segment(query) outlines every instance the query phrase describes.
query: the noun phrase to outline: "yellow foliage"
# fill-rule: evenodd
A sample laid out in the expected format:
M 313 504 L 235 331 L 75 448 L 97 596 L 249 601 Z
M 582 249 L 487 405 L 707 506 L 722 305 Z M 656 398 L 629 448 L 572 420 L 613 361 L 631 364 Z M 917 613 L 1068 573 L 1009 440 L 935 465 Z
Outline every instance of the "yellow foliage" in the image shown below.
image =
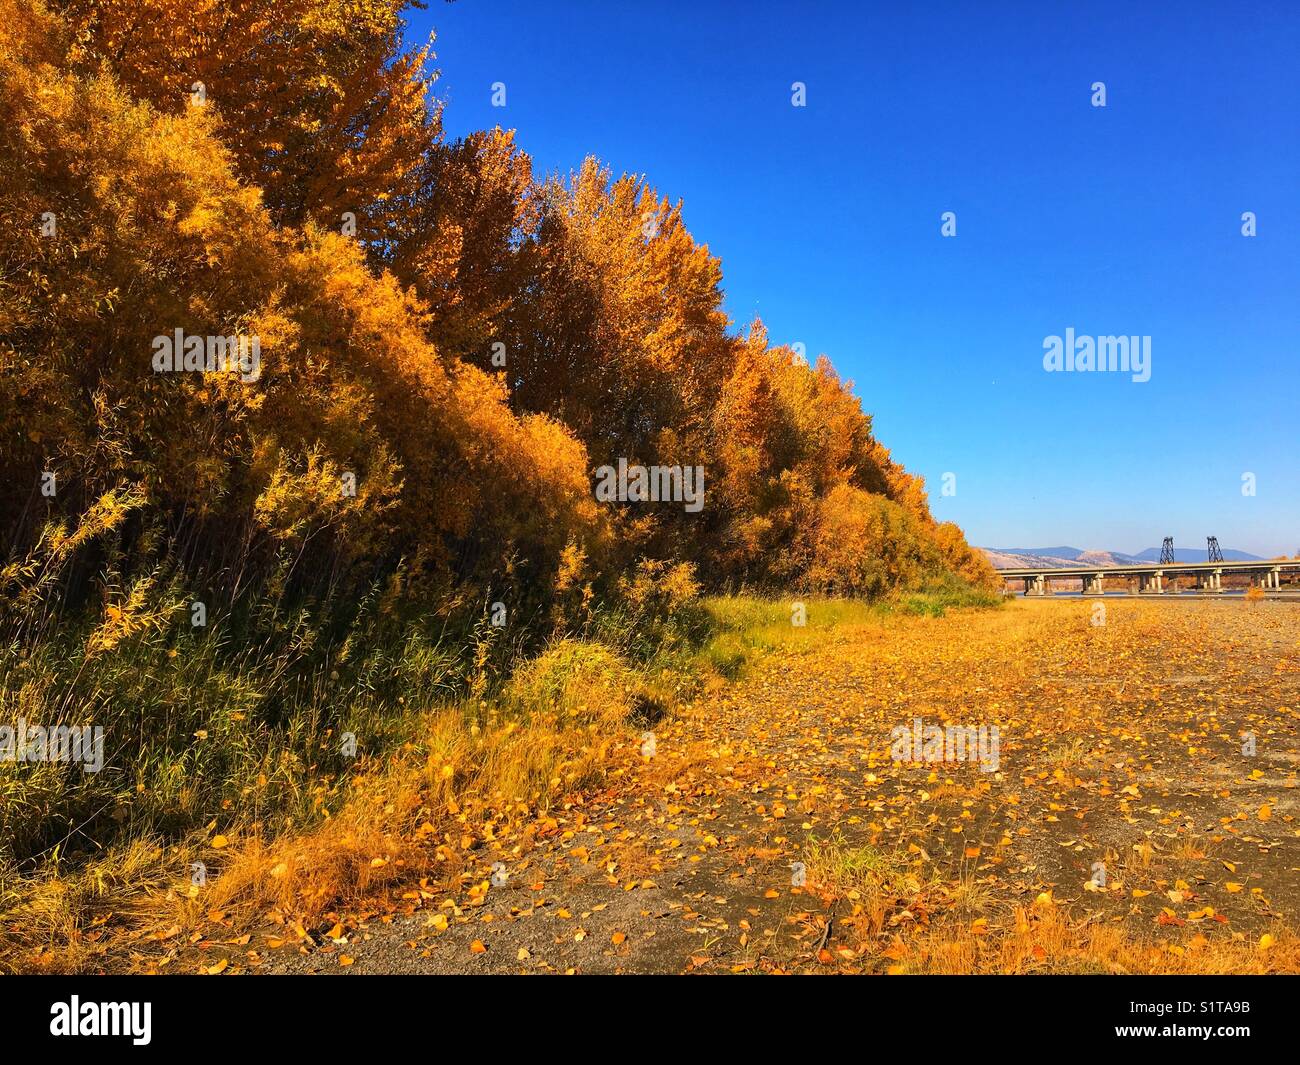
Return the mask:
M 6 577 L 33 591 L 120 528 L 110 508 L 124 491 L 150 536 L 136 539 L 123 573 L 155 562 L 183 538 L 243 545 L 221 555 L 229 566 L 269 574 L 280 556 L 303 576 L 407 563 L 402 590 L 508 582 L 519 594 L 576 599 L 554 615 L 558 624 L 586 618 L 594 588 L 619 591 L 635 611 L 690 598 L 696 581 L 802 584 L 872 596 L 951 572 L 977 584 L 993 578 L 956 528 L 932 522 L 922 481 L 904 472 L 876 440 L 859 400 L 823 357 L 812 366 L 754 324 L 743 339 L 728 334 L 718 260 L 686 230 L 681 211 L 637 176 L 616 177 L 592 158 L 567 180 L 534 180 L 529 160 L 500 129 L 443 144 L 435 105 L 425 105 L 424 50 L 402 44 L 399 0 L 292 0 L 286 5 L 70 0 L 4 0 L 6 33 L 0 71 L 0 216 L 55 222 L 15 229 L 0 290 L 0 418 L 7 429 L 0 470 L 7 483 L 34 486 L 53 473 L 58 494 L 8 493 L 0 502 L 0 524 L 18 548 Z M 590 479 L 593 467 L 619 460 L 703 468 L 706 508 L 597 506 Z M 183 337 L 257 340 L 257 373 L 155 372 L 153 351 L 177 332 Z M 360 211 L 358 239 L 339 231 L 344 204 Z M 654 579 L 630 570 L 643 557 L 668 560 Z M 51 569 L 32 554 L 42 544 L 65 560 Z M 237 76 L 255 55 L 264 79 Z

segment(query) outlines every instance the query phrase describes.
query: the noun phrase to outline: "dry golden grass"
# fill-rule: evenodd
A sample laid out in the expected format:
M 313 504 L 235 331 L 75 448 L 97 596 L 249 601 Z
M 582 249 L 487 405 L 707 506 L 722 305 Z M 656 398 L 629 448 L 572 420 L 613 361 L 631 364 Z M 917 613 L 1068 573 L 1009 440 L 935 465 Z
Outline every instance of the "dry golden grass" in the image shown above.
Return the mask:
M 175 866 L 158 847 L 139 841 L 115 850 L 77 870 L 62 874 L 50 874 L 6 886 L 0 923 L 0 971 L 23 971 L 59 974 L 81 972 L 92 965 L 110 920 L 146 920 L 156 911 L 155 894 L 165 891 Z
M 465 853 L 489 838 L 504 836 L 563 798 L 599 784 L 611 762 L 611 748 L 636 739 L 631 717 L 635 678 L 605 648 L 566 643 L 532 664 L 497 702 L 441 708 L 415 718 L 410 741 L 387 762 L 358 778 L 341 808 L 306 830 L 266 840 L 256 824 L 195 840 L 166 852 L 142 840 L 117 849 L 73 875 L 51 873 L 12 885 L 0 917 L 0 970 L 70 972 L 96 968 L 120 944 L 113 935 L 173 937 L 198 927 L 214 911 L 245 925 L 272 913 L 309 925 L 331 910 L 381 900 L 391 885 L 421 878 L 447 882 L 459 874 Z M 175 874 L 195 860 L 205 863 L 210 880 L 201 889 Z
M 266 909 L 281 909 L 309 921 L 334 908 L 373 897 L 390 882 L 425 875 L 441 878 L 459 872 L 458 855 L 481 841 L 486 824 L 496 836 L 510 831 L 513 822 L 544 809 L 560 796 L 600 779 L 612 745 L 625 738 L 618 727 L 557 728 L 543 723 L 474 731 L 465 729 L 453 711 L 433 716 L 430 727 L 430 754 L 421 764 L 401 757 L 360 783 L 344 809 L 307 833 L 266 843 L 256 839 L 234 852 L 210 891 L 204 894 L 204 909 L 240 909 L 251 916 Z
M 1007 928 L 982 931 L 969 925 L 943 924 L 915 936 L 891 963 L 887 971 L 898 973 L 963 974 L 1248 974 L 1293 973 L 1300 970 L 1300 937 L 1285 929 L 1270 934 L 1263 947 L 1259 941 L 1226 937 L 1190 936 L 1185 943 L 1140 936 L 1116 922 L 1100 924 L 1072 920 L 1056 906 L 1035 904 L 1031 907 L 1017 907 Z

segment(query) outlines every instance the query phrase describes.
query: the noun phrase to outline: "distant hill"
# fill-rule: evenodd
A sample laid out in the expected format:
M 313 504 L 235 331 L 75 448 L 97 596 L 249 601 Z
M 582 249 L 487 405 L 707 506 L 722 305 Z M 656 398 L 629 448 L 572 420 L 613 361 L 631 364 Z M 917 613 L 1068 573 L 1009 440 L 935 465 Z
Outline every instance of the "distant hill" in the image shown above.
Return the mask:
M 1027 552 L 982 548 L 981 549 L 995 569 L 1019 569 L 1023 568 L 1048 569 L 1064 567 L 1076 564 L 1073 557 L 1069 558 Z
M 1116 552 L 1097 550 L 1084 550 L 1066 546 L 1053 548 L 1017 548 L 1001 549 L 981 548 L 992 565 L 997 569 L 1031 568 L 1038 569 L 1049 569 L 1080 565 L 1112 566 L 1117 565 L 1132 565 L 1146 560 Z
M 981 548 L 995 569 L 1014 569 L 1019 568 L 1050 569 L 1081 565 L 1110 566 L 1143 563 L 1153 564 L 1159 562 L 1160 548 L 1151 548 L 1134 555 L 1102 550 L 1086 550 L 1065 546 L 1045 548 Z M 1182 563 L 1206 561 L 1205 549 L 1175 548 L 1175 560 Z M 1259 556 L 1224 547 L 1223 552 L 1225 561 L 1243 561 L 1258 560 Z
M 1107 565 L 1119 565 L 1132 564 L 1143 561 L 1140 557 L 1109 551 L 1095 551 L 1091 550 L 1082 552 L 1076 559 L 1076 564 Z
M 1027 548 L 1020 547 L 998 548 L 986 548 L 982 550 L 997 552 L 1001 554 L 1020 556 L 1037 556 L 1073 560 L 1084 552 L 1080 549 L 1064 546 L 1062 547 Z

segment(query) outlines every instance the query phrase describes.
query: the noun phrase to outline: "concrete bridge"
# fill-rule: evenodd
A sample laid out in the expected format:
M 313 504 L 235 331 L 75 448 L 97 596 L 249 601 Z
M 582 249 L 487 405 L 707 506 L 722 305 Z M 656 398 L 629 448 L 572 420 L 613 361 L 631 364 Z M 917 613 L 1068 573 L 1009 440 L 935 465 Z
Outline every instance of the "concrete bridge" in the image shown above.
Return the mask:
M 1284 578 L 1289 586 L 1300 584 L 1300 560 L 1276 560 L 1188 563 L 1141 563 L 1113 566 L 1075 566 L 1047 569 L 1007 569 L 998 571 L 1007 582 L 1023 581 L 1024 595 L 1052 595 L 1051 582 L 1055 580 L 1081 580 L 1083 595 L 1104 594 L 1105 579 L 1136 579 L 1138 593 L 1160 594 L 1166 591 L 1165 581 L 1178 577 L 1193 577 L 1197 591 L 1210 592 L 1223 592 L 1222 579 L 1224 574 L 1249 575 L 1251 585 L 1269 591 L 1281 589 Z

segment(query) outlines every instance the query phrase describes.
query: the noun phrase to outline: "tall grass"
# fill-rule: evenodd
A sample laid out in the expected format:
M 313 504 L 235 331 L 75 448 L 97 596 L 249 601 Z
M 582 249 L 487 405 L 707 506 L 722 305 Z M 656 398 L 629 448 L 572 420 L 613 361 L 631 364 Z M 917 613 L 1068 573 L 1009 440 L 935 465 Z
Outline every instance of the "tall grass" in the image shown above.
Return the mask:
M 178 838 L 231 809 L 271 826 L 310 817 L 365 757 L 386 749 L 399 733 L 405 708 L 425 708 L 465 688 L 471 665 L 464 632 L 449 632 L 432 618 L 393 624 L 378 617 L 373 602 L 363 602 L 343 632 L 330 636 L 328 619 L 306 607 L 287 612 L 263 604 L 262 617 L 210 617 L 206 628 L 190 627 L 187 614 L 162 608 L 160 620 L 100 650 L 95 639 L 100 627 L 85 621 L 34 640 L 0 645 L 0 696 L 8 716 L 42 724 L 90 725 L 104 730 L 105 764 L 99 773 L 61 763 L 0 763 L 0 861 L 6 869 L 30 869 L 38 862 L 93 854 L 120 837 Z M 356 736 L 356 754 L 344 737 Z
M 98 773 L 70 763 L 0 761 L 0 968 L 15 967 L 14 951 L 68 942 L 107 912 L 130 910 L 131 885 L 191 896 L 186 881 L 196 860 L 222 879 L 205 898 L 260 902 L 306 890 L 320 900 L 367 887 L 374 852 L 398 852 L 421 824 L 434 826 L 450 801 L 532 805 L 592 783 L 621 727 L 643 724 L 665 713 L 674 693 L 656 692 L 635 667 L 664 649 L 691 644 L 702 621 L 689 568 L 646 564 L 629 577 L 616 602 L 603 606 L 588 596 L 571 618 L 560 605 L 495 628 L 488 603 L 468 604 L 450 595 L 419 615 L 393 601 L 389 580 L 353 596 L 297 595 L 291 605 L 271 584 L 193 625 L 192 597 L 156 573 L 127 587 L 104 581 L 104 609 L 62 607 L 66 584 L 50 581 L 39 596 L 7 570 L 8 611 L 0 619 L 0 706 L 4 723 L 87 725 L 103 729 L 105 761 Z
M 702 602 L 707 636 L 676 667 L 689 670 L 702 664 L 729 680 L 741 675 L 746 664 L 765 653 L 780 648 L 797 650 L 822 641 L 830 630 L 856 626 L 882 625 L 894 613 L 942 616 L 949 609 L 997 607 L 1003 599 L 955 578 L 917 592 L 873 600 L 800 596 L 794 593 L 784 599 L 744 594 L 708 598 Z

